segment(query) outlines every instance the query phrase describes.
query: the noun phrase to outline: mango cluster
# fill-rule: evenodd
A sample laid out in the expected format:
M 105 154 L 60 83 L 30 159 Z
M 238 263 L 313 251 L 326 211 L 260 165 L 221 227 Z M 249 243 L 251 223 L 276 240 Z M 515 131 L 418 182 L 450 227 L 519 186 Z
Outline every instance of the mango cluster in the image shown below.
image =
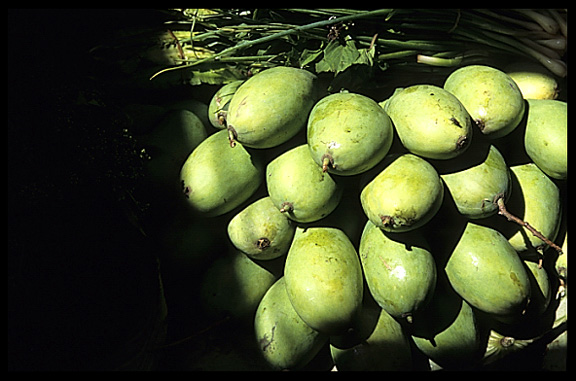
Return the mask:
M 233 255 L 226 271 L 209 270 L 206 274 L 207 289 L 222 288 L 216 301 L 214 293 L 206 292 L 206 308 L 223 308 L 234 316 L 248 319 L 258 351 L 271 369 L 302 369 L 327 345 L 337 370 L 413 370 L 416 357 L 424 357 L 446 369 L 478 367 L 486 352 L 490 331 L 517 332 L 515 327 L 534 326 L 549 308 L 558 278 L 567 279 L 567 239 L 561 228 L 564 202 L 559 188 L 567 181 L 567 103 L 555 99 L 555 92 L 533 98 L 523 95 L 523 83 L 502 70 L 480 64 L 454 69 L 443 85 L 419 84 L 397 89 L 387 100 L 345 91 L 327 94 L 315 75 L 303 69 L 282 66 L 264 70 L 247 79 L 222 86 L 212 97 L 205 116 L 213 130 L 207 133 L 196 120 L 178 141 L 191 151 L 182 164 L 177 185 L 190 214 L 209 227 L 211 217 L 227 217 L 227 235 Z M 243 291 L 225 288 L 225 277 L 241 267 Z M 554 252 L 554 242 L 565 245 L 556 263 L 542 265 L 543 253 Z M 508 213 L 529 224 L 524 226 L 507 219 Z M 279 263 L 278 271 L 270 272 L 265 263 Z

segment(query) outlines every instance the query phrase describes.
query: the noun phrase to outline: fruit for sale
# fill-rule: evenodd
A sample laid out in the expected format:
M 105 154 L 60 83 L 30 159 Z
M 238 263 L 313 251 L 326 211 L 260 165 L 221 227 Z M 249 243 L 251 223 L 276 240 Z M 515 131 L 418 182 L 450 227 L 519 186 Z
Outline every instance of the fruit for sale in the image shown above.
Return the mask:
M 401 233 L 390 233 L 383 231 L 368 220 L 363 231 L 359 247 L 359 254 L 367 285 L 373 298 L 381 308 L 396 319 L 406 319 L 411 323 L 414 312 L 425 307 L 430 300 L 436 285 L 436 264 L 425 239 L 419 231 L 413 231 Z
M 513 131 L 519 124 L 525 112 L 525 101 L 519 88 L 512 78 L 502 71 L 493 67 L 482 65 L 469 65 L 457 69 L 448 76 L 444 84 L 444 89 L 456 96 L 464 106 L 482 133 L 491 138 L 503 137 Z
M 552 241 L 556 238 L 560 227 L 560 221 L 562 212 L 560 194 L 558 186 L 541 171 L 538 166 L 533 163 L 529 163 L 510 167 L 511 174 L 517 186 L 513 186 L 512 193 L 509 200 L 506 204 L 508 211 L 529 224 L 545 237 Z M 509 237 L 509 241 L 516 251 L 522 252 L 536 248 L 546 247 L 546 243 L 533 234 L 527 227 L 509 223 L 511 226 L 506 228 L 506 236 Z
M 216 128 L 223 129 L 227 127 L 227 115 L 230 102 L 238 88 L 245 80 L 237 80 L 224 85 L 218 89 L 216 93 L 212 97 L 208 106 L 208 117 L 211 125 Z
M 180 174 L 181 185 L 183 193 L 189 205 L 196 211 L 207 216 L 217 216 L 228 212 L 237 207 L 253 195 L 262 182 L 263 166 L 242 145 L 238 144 L 234 147 L 230 147 L 227 131 L 221 130 L 210 136 L 199 144 L 188 157 L 182 167 Z
M 518 86 L 522 94 L 524 99 L 556 99 L 558 95 L 558 83 L 555 78 L 550 72 L 540 65 L 535 63 L 523 63 L 525 62 L 508 66 L 505 72 L 513 79 Z
M 216 318 L 221 318 L 226 315 L 251 323 L 255 312 L 262 298 L 269 288 L 275 283 L 278 278 L 274 273 L 266 269 L 239 251 L 232 249 L 229 253 L 213 262 L 204 274 L 200 292 L 203 308 Z
M 562 249 L 562 254 L 560 254 L 556 260 L 555 264 L 555 268 L 558 274 L 565 279 L 567 279 L 567 244 L 567 231 L 564 236 L 564 238 L 561 249 Z
M 328 334 L 339 334 L 349 328 L 361 309 L 363 292 L 363 281 L 361 265 L 355 248 L 347 237 L 341 230 L 334 228 L 313 227 L 308 229 L 297 228 L 294 239 L 287 256 L 285 265 L 284 274 L 288 296 L 294 308 L 298 314 L 309 326 L 318 331 Z
M 487 313 L 503 317 L 519 316 L 525 309 L 529 300 L 531 287 L 529 278 L 522 261 L 508 240 L 498 231 L 489 227 L 470 222 L 468 222 L 457 244 L 446 263 L 445 270 L 450 283 L 454 289 L 467 303 L 476 308 Z
M 567 169 L 568 161 L 567 154 L 568 150 L 567 111 L 567 103 L 556 100 L 528 100 L 528 114 L 524 139 L 524 143 L 527 154 L 538 167 L 551 178 L 562 180 L 567 179 Z
M 404 147 L 414 154 L 431 159 L 451 159 L 466 151 L 472 137 L 472 123 L 469 115 L 463 104 L 453 95 L 440 87 L 429 85 L 414 85 L 403 89 L 397 89 L 391 97 L 383 103 L 384 109 L 392 120 L 398 135 Z
M 315 162 L 331 173 L 342 175 L 354 175 L 364 172 L 373 167 L 385 157 L 392 143 L 393 127 L 389 117 L 379 105 L 372 99 L 360 94 L 342 92 L 329 95 L 317 102 L 310 113 L 307 126 L 307 140 L 311 154 Z
M 474 311 L 470 305 L 451 289 L 449 285 L 443 285 L 437 288 L 429 305 L 423 310 L 418 312 L 415 317 L 411 333 L 414 343 L 419 350 L 444 369 L 465 369 L 476 365 L 483 356 L 486 342 L 481 325 L 479 323 Z
M 330 344 L 330 351 L 338 371 L 407 371 L 412 369 L 412 358 L 409 337 L 404 331 L 401 324 L 374 303 L 365 303 L 362 309 L 360 318 L 355 326 L 353 335 L 361 338 L 358 343 L 347 344 L 345 339 L 337 337 L 331 337 Z
M 455 166 L 461 169 L 440 174 L 460 213 L 468 218 L 475 219 L 487 217 L 495 214 L 499 210 L 496 201 L 498 197 L 508 197 L 511 185 L 509 172 L 504 158 L 498 149 L 493 145 L 485 144 L 475 141 L 473 145 L 462 157 Z
M 287 218 L 285 214 L 281 213 L 269 197 L 263 197 L 249 205 L 233 217 L 230 221 L 227 228 L 228 236 L 235 247 L 247 255 L 255 259 L 262 260 L 274 259 L 286 254 L 291 244 L 294 233 L 296 227 L 291 220 Z
M 247 80 L 238 88 L 229 105 L 227 116 L 227 126 L 229 130 L 231 141 L 237 141 L 247 147 L 256 148 L 270 148 L 285 142 L 294 136 L 305 126 L 308 115 L 317 99 L 315 86 L 316 76 L 308 71 L 291 67 L 275 67 L 258 73 Z
M 330 214 L 336 207 L 341 199 L 342 189 L 328 173 L 324 173 L 321 167 L 316 164 L 310 154 L 307 144 L 302 144 L 283 153 L 270 162 L 266 169 L 266 183 L 269 196 L 278 209 L 291 219 L 295 221 L 305 223 L 318 220 Z
M 328 336 L 313 329 L 306 324 L 295 311 L 288 297 L 285 285 L 285 278 L 281 277 L 271 286 L 265 294 L 257 308 L 254 320 L 254 328 L 259 350 L 269 365 L 275 370 L 295 370 L 304 366 L 318 353 L 320 349 L 328 340 Z
M 403 154 L 396 157 L 392 156 L 384 161 L 391 161 L 377 176 L 364 187 L 360 196 L 363 209 L 370 221 L 379 228 L 391 232 L 403 232 L 415 229 L 423 225 L 431 219 L 439 209 L 442 203 L 444 192 L 444 187 L 441 179 L 432 165 L 425 160 L 413 154 Z

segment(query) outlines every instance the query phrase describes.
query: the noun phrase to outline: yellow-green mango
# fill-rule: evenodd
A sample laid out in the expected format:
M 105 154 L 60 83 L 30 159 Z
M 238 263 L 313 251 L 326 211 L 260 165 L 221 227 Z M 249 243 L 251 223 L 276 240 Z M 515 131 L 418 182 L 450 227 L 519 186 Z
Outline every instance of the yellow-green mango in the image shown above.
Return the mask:
M 283 153 L 270 162 L 266 169 L 266 184 L 269 196 L 278 209 L 284 213 L 292 220 L 304 223 L 316 221 L 330 214 L 337 207 L 342 195 L 342 189 L 328 173 L 324 173 L 321 167 L 316 164 L 310 154 L 307 144 L 302 144 Z
M 204 140 L 193 150 L 184 163 L 180 172 L 182 191 L 189 205 L 195 210 L 207 216 L 217 216 L 226 213 L 239 206 L 255 193 L 262 182 L 263 172 L 263 167 L 254 156 L 249 153 L 241 144 L 231 147 L 226 129 L 213 134 Z
M 440 87 L 432 85 L 415 85 L 402 89 L 397 89 L 391 97 L 383 103 L 384 109 L 391 119 L 403 146 L 409 151 L 417 155 L 431 159 L 451 159 L 461 154 L 467 149 L 472 137 L 472 123 L 468 112 L 459 100 L 453 95 Z
M 567 231 L 564 236 L 564 239 L 561 247 L 562 251 L 562 255 L 561 253 L 556 260 L 555 265 L 556 270 L 558 274 L 559 275 L 565 279 L 567 279 Z
M 223 129 L 227 127 L 227 115 L 230 102 L 238 88 L 245 80 L 238 80 L 226 84 L 220 87 L 212 97 L 208 106 L 208 118 L 211 125 L 216 128 Z
M 525 309 L 529 300 L 531 289 L 530 280 L 522 261 L 508 240 L 498 231 L 489 227 L 470 222 L 468 222 L 457 244 L 446 263 L 445 270 L 450 283 L 456 292 L 473 307 L 490 314 L 504 317 L 519 316 Z
M 493 145 L 481 145 L 470 148 L 462 157 L 464 161 L 469 155 L 474 157 L 471 161 L 465 162 L 466 167 L 447 173 L 441 173 L 440 175 L 452 197 L 459 212 L 468 218 L 474 219 L 483 218 L 493 215 L 499 210 L 496 202 L 498 197 L 507 197 L 510 192 L 511 184 L 509 171 L 505 159 L 497 148 Z M 457 165 L 462 165 L 462 161 Z
M 457 69 L 448 76 L 444 84 L 444 89 L 456 96 L 464 106 L 482 133 L 491 138 L 503 137 L 511 132 L 518 126 L 524 115 L 525 109 L 525 101 L 519 88 L 512 78 L 501 70 L 485 65 L 469 65 Z
M 412 322 L 412 316 L 414 312 L 426 306 L 435 290 L 437 276 L 436 265 L 428 244 L 420 232 L 416 230 L 402 233 L 387 233 L 367 220 L 361 239 L 359 247 L 359 254 L 367 285 L 372 296 L 381 308 L 396 319 L 406 319 Z
M 437 364 L 445 369 L 466 369 L 478 364 L 483 355 L 487 340 L 472 307 L 448 286 L 443 285 L 437 288 L 431 301 L 427 307 L 416 314 L 411 332 L 412 338 L 417 348 Z
M 228 224 L 227 231 L 229 237 L 234 246 L 241 251 L 252 258 L 262 260 L 268 260 L 277 258 L 287 253 L 293 238 L 296 226 L 285 214 L 281 213 L 268 196 L 266 196 L 253 202 L 233 217 Z
M 508 211 L 529 224 L 543 235 L 554 242 L 559 230 L 561 221 L 562 205 L 559 188 L 538 166 L 533 163 L 529 163 L 510 167 L 511 174 L 518 186 L 513 187 L 510 199 L 506 204 Z M 543 241 L 535 236 L 528 229 L 507 221 L 513 234 L 507 235 L 512 246 L 519 252 L 547 246 Z
M 363 288 L 363 281 L 361 265 L 355 248 L 345 234 L 340 230 L 336 228 L 313 227 L 307 229 L 297 228 L 293 242 L 287 255 L 284 272 L 284 277 L 289 298 L 299 316 L 311 327 L 321 332 L 329 334 L 338 334 L 349 328 L 360 310 L 362 304 Z
M 316 88 L 316 76 L 306 70 L 297 68 L 280 66 L 264 70 L 247 79 L 237 90 L 229 104 L 227 118 L 227 125 L 230 130 L 232 138 L 247 147 L 256 148 L 269 148 L 282 144 L 297 134 L 305 125 L 309 113 L 317 99 Z
M 541 65 L 537 63 L 520 62 L 512 65 L 506 68 L 505 72 L 515 81 L 521 91 L 524 99 L 556 99 L 559 91 L 558 87 L 558 83 L 553 75 Z
M 392 143 L 393 133 L 392 122 L 386 113 L 373 99 L 360 94 L 340 92 L 326 96 L 316 103 L 310 113 L 307 126 L 307 140 L 311 154 L 315 162 L 331 173 L 342 175 L 354 175 L 364 172 L 373 167 L 385 157 L 389 150 Z
M 277 280 L 278 276 L 262 266 L 238 250 L 232 250 L 224 256 L 213 262 L 204 273 L 200 293 L 204 310 L 213 317 L 229 316 L 251 324 L 255 312 L 262 298 L 267 291 Z
M 567 103 L 559 100 L 528 100 L 528 114 L 524 138 L 524 144 L 527 154 L 538 167 L 551 178 L 562 180 L 567 179 L 567 169 L 568 161 L 567 154 L 568 150 L 567 113 Z
M 441 206 L 444 194 L 444 186 L 441 179 L 433 166 L 424 159 L 412 154 L 407 153 L 396 157 L 390 156 L 391 162 L 362 189 L 360 197 L 363 210 L 370 221 L 380 228 L 390 232 L 402 232 L 412 230 L 422 226 L 434 216 Z
M 268 289 L 257 308 L 254 321 L 254 329 L 258 347 L 267 363 L 275 370 L 295 370 L 303 367 L 314 357 L 328 340 L 328 336 L 317 331 L 308 326 L 299 316 L 294 309 L 288 297 L 285 285 L 285 278 L 281 277 Z
M 346 345 L 345 341 L 330 339 L 330 351 L 338 371 L 409 371 L 413 369 L 410 341 L 401 324 L 386 312 L 375 304 L 368 304 L 364 303 L 356 328 L 355 336 L 362 337 L 361 342 Z

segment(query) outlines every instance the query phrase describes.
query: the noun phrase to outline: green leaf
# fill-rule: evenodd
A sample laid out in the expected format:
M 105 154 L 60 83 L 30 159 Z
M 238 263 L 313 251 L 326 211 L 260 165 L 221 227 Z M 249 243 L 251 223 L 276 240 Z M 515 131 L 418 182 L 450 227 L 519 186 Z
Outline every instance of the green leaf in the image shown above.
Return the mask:
M 324 57 L 316 64 L 315 68 L 317 72 L 325 72 L 325 71 L 337 73 L 342 72 L 352 65 L 358 64 L 363 65 L 373 66 L 374 62 L 375 51 L 374 47 L 362 49 L 357 48 L 354 40 L 347 38 L 344 45 L 337 41 L 331 41 L 324 50 Z

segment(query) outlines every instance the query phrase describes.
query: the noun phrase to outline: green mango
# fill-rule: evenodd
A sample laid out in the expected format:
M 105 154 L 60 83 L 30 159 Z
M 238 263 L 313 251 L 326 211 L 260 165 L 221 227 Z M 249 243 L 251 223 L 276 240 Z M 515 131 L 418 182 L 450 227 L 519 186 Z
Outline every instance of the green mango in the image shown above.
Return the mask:
M 536 262 L 524 260 L 525 265 L 529 271 L 529 275 L 532 283 L 532 288 L 530 300 L 527 310 L 529 314 L 532 310 L 539 316 L 545 312 L 549 305 L 552 295 L 552 285 L 546 269 Z
M 468 222 L 459 240 L 446 263 L 445 270 L 450 283 L 457 293 L 472 306 L 486 313 L 504 317 L 519 316 L 525 309 L 530 296 L 531 287 L 529 278 L 522 261 L 508 240 L 498 231 L 489 227 Z
M 567 231 L 564 236 L 563 242 L 561 248 L 563 253 L 559 255 L 555 262 L 555 268 L 558 274 L 559 275 L 563 278 L 567 280 Z
M 506 68 L 505 71 L 515 82 L 518 86 L 522 94 L 524 99 L 556 99 L 559 91 L 558 83 L 554 76 L 546 69 L 538 63 L 519 62 Z
M 524 144 L 526 152 L 533 162 L 545 173 L 550 177 L 559 180 L 563 180 L 567 179 L 567 165 L 568 160 L 567 155 L 568 149 L 567 122 L 567 103 L 559 100 L 537 100 L 528 100 L 528 114 L 524 138 Z
M 359 342 L 352 345 L 347 345 L 340 340 L 335 340 L 334 336 L 330 338 L 330 352 L 338 371 L 409 371 L 413 369 L 411 349 L 409 336 L 405 332 L 401 324 L 377 305 L 364 303 L 356 328 L 355 335 L 363 338 Z
M 229 144 L 227 131 L 221 130 L 211 135 L 195 148 L 185 161 L 180 172 L 180 178 L 183 192 L 188 204 L 195 210 L 207 216 L 216 216 L 224 214 L 239 206 L 255 193 L 262 182 L 263 166 L 242 145 L 238 144 L 234 147 Z
M 444 369 L 464 369 L 469 368 L 479 363 L 483 356 L 487 341 L 483 329 L 472 307 L 448 286 L 443 285 L 437 288 L 430 303 L 427 307 L 416 314 L 412 328 L 411 335 L 414 343 L 419 350 Z
M 442 181 L 433 166 L 425 160 L 412 154 L 403 154 L 397 157 L 390 157 L 392 161 L 371 181 L 363 189 L 360 196 L 362 207 L 369 220 L 375 225 L 386 231 L 393 232 L 403 232 L 415 229 L 422 226 L 434 216 L 442 204 L 444 189 Z
M 530 225 L 553 242 L 560 228 L 562 208 L 559 187 L 538 168 L 534 163 L 529 163 L 510 167 L 511 174 L 519 186 L 513 188 L 509 202 L 505 202 L 507 210 Z M 509 226 L 507 231 L 513 232 L 505 234 L 516 251 L 521 252 L 529 251 L 534 248 L 539 249 L 546 246 L 544 242 L 535 236 L 525 227 L 505 221 Z
M 423 157 L 433 159 L 451 159 L 466 151 L 472 137 L 472 123 L 466 109 L 455 96 L 440 87 L 432 85 L 414 85 L 403 89 L 397 89 L 391 97 L 383 103 L 386 112 L 391 118 L 397 133 L 404 147 L 410 152 Z
M 328 336 L 317 331 L 308 326 L 299 316 L 294 309 L 288 297 L 285 284 L 285 278 L 281 277 L 268 290 L 258 305 L 254 320 L 254 329 L 259 349 L 266 361 L 273 369 L 282 370 L 294 370 L 299 369 L 308 364 L 328 340 Z
M 270 197 L 264 197 L 253 202 L 233 217 L 228 224 L 227 231 L 229 237 L 234 246 L 250 257 L 261 260 L 268 260 L 277 258 L 287 253 L 293 238 L 296 226 L 295 224 L 276 208 Z
M 309 326 L 318 331 L 329 334 L 338 334 L 349 328 L 359 312 L 362 304 L 363 288 L 363 281 L 361 265 L 356 250 L 348 238 L 341 230 L 334 228 L 313 227 L 307 229 L 297 228 L 294 238 L 286 259 L 284 274 L 288 296 L 297 313 Z
M 216 128 L 223 129 L 227 127 L 227 115 L 230 102 L 239 87 L 245 80 L 238 80 L 226 84 L 220 87 L 212 97 L 208 106 L 208 118 L 211 125 Z
M 436 265 L 428 244 L 419 231 L 413 231 L 401 233 L 387 233 L 367 220 L 359 245 L 359 254 L 367 285 L 372 296 L 381 308 L 396 319 L 406 319 L 411 323 L 413 313 L 422 308 L 429 302 L 435 288 L 437 276 Z
M 481 65 L 469 65 L 457 69 L 448 76 L 444 84 L 444 89 L 456 96 L 464 106 L 482 133 L 491 138 L 500 138 L 510 133 L 518 126 L 524 115 L 525 109 L 525 101 L 520 90 L 514 80 L 503 71 L 489 66 Z
M 278 279 L 277 275 L 262 266 L 238 250 L 232 250 L 224 256 L 216 260 L 208 267 L 203 275 L 200 293 L 203 310 L 216 319 L 225 316 L 230 316 L 241 321 L 251 323 L 260 302 L 266 292 Z
M 232 139 L 252 148 L 270 148 L 282 144 L 294 136 L 305 126 L 308 115 L 317 99 L 316 79 L 315 75 L 303 69 L 281 66 L 264 70 L 247 79 L 237 90 L 228 107 L 227 123 Z
M 144 147 L 147 157 L 144 163 L 147 178 L 154 183 L 162 187 L 177 187 L 179 170 L 188 156 L 208 135 L 206 130 L 200 119 L 192 112 L 188 110 L 173 110 L 167 112 L 150 133 L 139 137 Z
M 382 108 L 372 99 L 360 94 L 342 92 L 328 95 L 315 104 L 309 116 L 307 127 L 307 141 L 314 161 L 326 171 L 340 175 L 354 175 L 364 172 L 373 167 L 385 157 L 389 150 L 392 143 L 393 133 L 393 128 L 391 120 Z
M 459 212 L 468 218 L 473 219 L 485 218 L 495 214 L 499 210 L 496 202 L 499 197 L 508 197 L 511 189 L 510 175 L 505 159 L 497 148 L 493 145 L 482 144 L 471 148 L 462 156 L 462 160 L 457 165 L 466 167 L 447 173 L 441 173 L 440 176 L 446 185 L 449 192 L 452 197 Z
M 283 153 L 270 162 L 266 169 L 266 183 L 269 196 L 279 210 L 286 214 L 292 220 L 304 223 L 316 221 L 330 214 L 336 207 L 341 199 L 342 189 L 332 178 L 329 173 L 324 173 L 321 167 L 316 164 L 310 154 L 307 144 L 302 144 Z

